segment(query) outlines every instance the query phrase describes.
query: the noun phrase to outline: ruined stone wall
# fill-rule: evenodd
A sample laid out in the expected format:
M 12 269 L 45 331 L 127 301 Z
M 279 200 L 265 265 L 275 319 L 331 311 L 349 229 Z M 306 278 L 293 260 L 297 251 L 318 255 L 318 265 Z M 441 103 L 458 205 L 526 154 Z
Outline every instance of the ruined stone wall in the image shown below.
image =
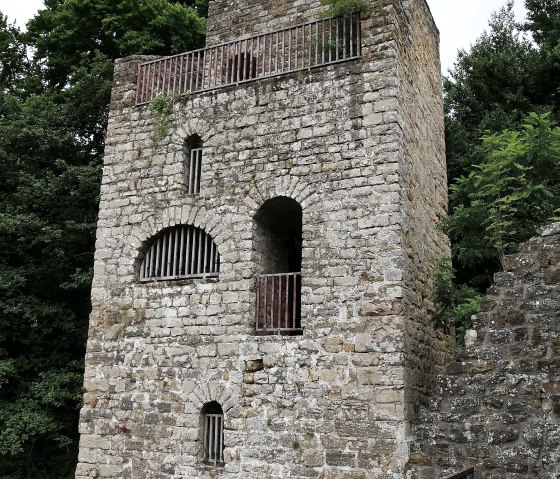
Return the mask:
M 432 399 L 430 409 L 422 410 L 421 423 L 416 426 L 417 441 L 413 446 L 412 462 L 416 464 L 416 478 L 436 479 L 448 472 L 461 470 L 464 465 L 476 465 L 476 477 L 482 479 L 560 479 L 560 222 L 539 230 L 537 236 L 521 246 L 519 253 L 506 257 L 505 272 L 496 274 L 494 286 L 489 290 L 475 323 L 475 330 L 468 332 L 469 346 L 458 352 L 457 361 L 448 365 L 446 374 L 439 378 L 437 395 Z
M 210 3 L 207 36 L 207 47 L 240 38 L 265 33 L 318 19 L 318 14 L 326 8 L 321 5 L 320 0 L 215 0 Z
M 139 58 L 117 61 L 106 148 L 92 296 L 93 307 L 86 360 L 84 407 L 81 416 L 80 461 L 76 478 L 200 478 L 249 479 L 264 478 L 394 479 L 404 477 L 408 451 L 405 411 L 407 319 L 403 307 L 405 258 L 416 253 L 405 248 L 406 209 L 402 180 L 405 112 L 395 78 L 399 73 L 394 8 L 363 22 L 363 55 L 361 59 L 300 73 L 184 97 L 175 103 L 168 136 L 154 149 L 149 138 L 156 124 L 148 106 L 134 107 L 134 78 Z M 256 336 L 254 276 L 263 270 L 255 250 L 255 215 L 264 201 L 280 196 L 295 199 L 303 209 L 302 285 L 302 336 Z M 138 268 L 151 237 L 175 224 L 193 224 L 211 235 L 218 247 L 222 263 L 219 278 L 139 283 Z M 211 400 L 221 403 L 225 418 L 225 466 L 213 467 L 202 462 L 200 420 L 202 407 Z M 186 195 L 185 138 L 198 133 L 204 144 L 201 195 Z M 432 357 L 425 360 L 427 370 L 434 367 Z

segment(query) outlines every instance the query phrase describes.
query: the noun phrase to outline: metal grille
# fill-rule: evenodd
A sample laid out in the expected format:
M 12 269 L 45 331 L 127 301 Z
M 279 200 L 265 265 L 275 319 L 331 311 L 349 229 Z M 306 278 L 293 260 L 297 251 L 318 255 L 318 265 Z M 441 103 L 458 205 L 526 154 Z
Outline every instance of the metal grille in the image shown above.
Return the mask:
M 262 275 L 256 278 L 256 331 L 278 332 L 279 333 L 284 331 L 288 332 L 301 331 L 301 273 L 289 273 L 285 274 Z
M 219 45 L 141 64 L 138 71 L 137 84 L 136 105 L 147 103 L 159 95 L 182 94 L 219 88 L 225 86 L 317 67 L 358 58 L 361 54 L 361 26 L 359 13 L 342 17 L 330 18 Z
M 470 467 L 462 471 L 446 476 L 441 479 L 474 479 L 475 468 L 474 467 Z
M 192 195 L 200 193 L 200 188 L 202 168 L 202 160 L 203 148 L 194 148 L 190 150 L 190 155 L 188 169 L 188 184 L 187 193 Z
M 147 252 L 140 268 L 140 281 L 161 280 L 170 280 L 197 277 L 217 276 L 219 272 L 220 258 L 216 245 L 210 236 L 201 229 L 188 225 L 181 225 L 168 230 L 158 235 Z
M 204 417 L 205 424 L 204 429 L 204 461 L 215 465 L 224 462 L 223 457 L 223 451 L 224 447 L 223 440 L 223 414 L 205 414 Z

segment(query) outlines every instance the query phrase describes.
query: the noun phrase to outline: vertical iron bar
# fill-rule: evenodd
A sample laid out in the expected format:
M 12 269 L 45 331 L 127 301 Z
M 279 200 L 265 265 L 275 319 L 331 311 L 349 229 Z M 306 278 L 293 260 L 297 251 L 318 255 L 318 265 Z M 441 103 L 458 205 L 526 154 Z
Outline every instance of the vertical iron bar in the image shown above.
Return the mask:
M 286 275 L 286 285 L 284 293 L 285 297 L 284 306 L 285 321 L 285 325 L 286 329 L 289 329 L 290 327 L 288 323 L 289 319 L 289 293 L 290 275 Z
M 256 304 L 255 311 L 255 322 L 256 330 L 259 331 L 260 329 L 259 325 L 260 313 L 260 287 L 262 279 L 261 277 L 257 276 L 255 283 Z
M 271 329 L 274 329 L 275 324 L 274 315 L 274 310 L 275 290 L 275 281 L 276 277 L 274 276 L 275 275 L 271 276 L 272 283 L 271 298 Z
M 182 226 L 180 228 L 181 232 L 180 234 L 179 251 L 178 274 L 182 276 L 186 275 L 186 272 L 184 266 L 184 257 L 185 235 L 185 228 L 186 227 Z
M 288 71 L 291 71 L 291 67 L 292 49 L 292 35 L 293 29 L 289 29 L 288 32 L 289 36 L 288 41 Z
M 350 57 L 354 57 L 354 14 L 352 14 L 349 18 L 350 38 Z
M 297 289 L 297 274 L 295 274 L 293 280 L 293 299 L 292 303 L 293 321 L 294 328 L 296 328 L 297 324 L 297 304 L 298 300 Z
M 264 292 L 263 296 L 264 300 L 264 310 L 263 308 L 264 315 L 264 319 L 263 326 L 266 331 L 267 328 L 267 320 L 268 314 L 267 310 L 268 302 L 268 293 L 267 295 L 268 287 L 268 277 L 264 275 Z
M 278 298 L 277 313 L 277 317 L 278 329 L 282 329 L 282 296 L 281 298 L 282 290 L 282 276 L 284 275 L 278 275 Z
M 203 273 L 202 269 L 203 239 L 203 233 L 202 229 L 198 229 L 198 248 L 197 246 L 198 254 L 197 269 L 196 274 L 201 274 Z

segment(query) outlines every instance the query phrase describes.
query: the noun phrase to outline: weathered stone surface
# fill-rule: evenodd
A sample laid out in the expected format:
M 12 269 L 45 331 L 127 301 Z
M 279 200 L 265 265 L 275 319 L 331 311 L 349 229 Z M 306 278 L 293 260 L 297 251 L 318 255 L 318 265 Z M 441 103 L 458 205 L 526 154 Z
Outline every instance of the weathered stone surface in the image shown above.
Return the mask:
M 465 465 L 476 465 L 478 477 L 487 479 L 494 478 L 542 479 L 560 477 L 560 418 L 559 414 L 560 382 L 560 307 L 550 305 L 560 296 L 560 281 L 551 280 L 550 272 L 558 268 L 560 261 L 560 228 L 555 224 L 539 230 L 540 234 L 520 247 L 521 254 L 508 256 L 506 272 L 498 274 L 492 292 L 493 300 L 483 302 L 482 310 L 475 320 L 477 337 L 469 342 L 470 346 L 456 355 L 461 362 L 449 364 L 446 375 L 438 379 L 438 395 L 430 400 L 434 407 L 419 413 L 411 464 L 412 478 L 441 477 L 446 473 L 459 471 Z M 531 271 L 529 282 L 527 271 Z

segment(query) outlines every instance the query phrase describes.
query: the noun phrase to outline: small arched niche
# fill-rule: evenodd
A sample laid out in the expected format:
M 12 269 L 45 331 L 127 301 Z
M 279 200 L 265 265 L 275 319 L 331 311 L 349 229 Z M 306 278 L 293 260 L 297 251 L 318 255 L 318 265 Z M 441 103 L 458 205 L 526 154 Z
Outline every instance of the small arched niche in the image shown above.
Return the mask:
M 255 228 L 254 247 L 257 274 L 256 281 L 256 332 L 262 334 L 301 334 L 301 277 L 302 255 L 302 209 L 298 202 L 289 197 L 279 196 L 266 201 L 259 209 L 254 217 Z

